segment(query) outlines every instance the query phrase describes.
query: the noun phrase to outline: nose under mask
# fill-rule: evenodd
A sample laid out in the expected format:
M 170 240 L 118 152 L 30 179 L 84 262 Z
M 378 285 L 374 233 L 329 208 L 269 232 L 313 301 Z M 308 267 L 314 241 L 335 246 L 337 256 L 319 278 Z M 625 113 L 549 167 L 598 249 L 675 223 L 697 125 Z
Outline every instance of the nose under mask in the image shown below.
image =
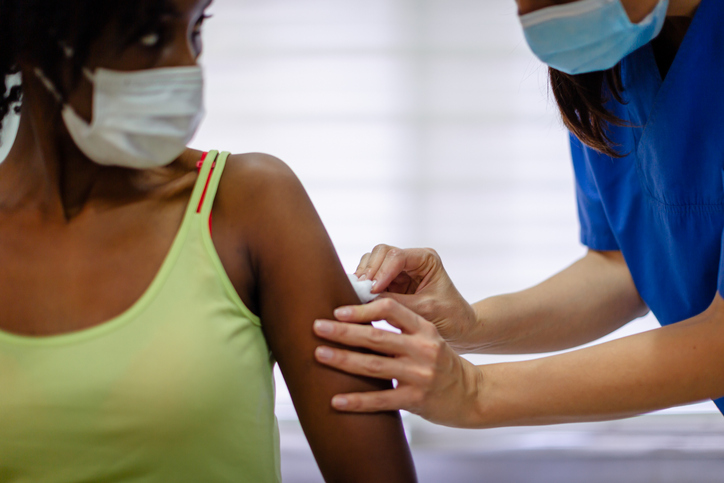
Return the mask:
M 84 70 L 85 75 L 93 85 L 93 109 L 91 123 L 86 122 L 67 103 L 62 106 L 62 117 L 70 135 L 77 146 L 88 158 L 101 165 L 117 166 L 138 169 L 146 169 L 164 166 L 176 159 L 184 150 L 199 126 L 204 114 L 203 97 L 203 73 L 199 66 L 187 66 L 153 69 L 129 72 L 122 72 L 99 68 L 93 73 Z M 50 91 L 60 98 L 57 91 L 40 70 L 35 72 Z
M 568 4 L 553 6 L 520 16 L 526 40 L 534 54 L 543 62 L 556 69 L 568 74 L 579 74 L 610 69 L 628 55 L 649 42 L 659 34 L 663 26 L 668 8 L 669 0 L 660 0 L 652 12 L 637 25 L 631 22 L 620 0 L 580 0 Z

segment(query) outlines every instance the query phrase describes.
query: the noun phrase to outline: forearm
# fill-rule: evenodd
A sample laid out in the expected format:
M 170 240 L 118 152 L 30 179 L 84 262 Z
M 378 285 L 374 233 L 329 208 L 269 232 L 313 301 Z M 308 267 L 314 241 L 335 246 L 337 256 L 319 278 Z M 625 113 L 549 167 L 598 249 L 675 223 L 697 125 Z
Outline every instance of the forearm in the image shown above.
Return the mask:
M 724 395 L 724 319 L 721 300 L 718 296 L 711 308 L 698 316 L 671 326 L 624 338 L 589 348 L 537 360 L 478 367 L 480 385 L 476 400 L 477 427 L 492 427 L 506 425 L 526 425 L 589 421 L 621 418 L 654 410 L 717 397 Z
M 489 298 L 472 305 L 478 321 L 473 332 L 466 337 L 469 342 L 465 349 L 470 352 L 489 353 L 537 353 L 567 349 L 595 340 L 615 330 L 631 320 L 645 314 L 648 310 L 638 294 L 625 262 L 619 252 L 591 252 L 566 269 L 540 284 L 524 291 Z

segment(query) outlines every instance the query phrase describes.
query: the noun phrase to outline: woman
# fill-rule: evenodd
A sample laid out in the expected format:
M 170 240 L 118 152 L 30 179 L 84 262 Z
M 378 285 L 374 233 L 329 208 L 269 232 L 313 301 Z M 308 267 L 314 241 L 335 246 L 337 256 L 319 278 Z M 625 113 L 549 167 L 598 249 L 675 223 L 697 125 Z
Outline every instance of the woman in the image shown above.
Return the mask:
M 266 482 L 279 480 L 279 446 L 274 410 L 272 367 L 276 359 L 286 379 L 301 422 L 324 477 L 329 481 L 415 481 L 414 471 L 398 414 L 356 415 L 334 412 L 326 402 L 335 393 L 390 388 L 390 382 L 345 375 L 314 362 L 312 320 L 331 316 L 334 306 L 358 302 L 320 221 L 298 180 L 283 163 L 267 155 L 206 154 L 184 148 L 201 118 L 203 77 L 196 61 L 201 52 L 201 30 L 209 0 L 0 0 L 0 120 L 23 99 L 17 140 L 0 168 L 0 397 L 0 481 Z M 6 90 L 5 77 L 19 70 L 22 74 L 22 89 Z
M 724 269 L 721 252 L 724 223 L 724 193 L 721 158 L 724 147 L 723 49 L 724 3 L 717 0 L 656 0 L 620 3 L 616 0 L 559 1 L 519 0 L 525 34 L 534 52 L 558 69 L 551 69 L 552 88 L 566 124 L 570 130 L 583 244 L 589 247 L 588 255 L 540 285 L 518 293 L 493 297 L 469 306 L 457 292 L 433 250 L 402 250 L 380 245 L 362 259 L 356 274 L 376 281 L 375 292 L 386 290 L 381 300 L 364 307 L 343 307 L 336 312 L 337 320 L 352 322 L 385 319 L 402 329 L 402 335 L 326 320 L 316 323 L 317 334 L 329 340 L 384 353 L 392 357 L 358 354 L 323 346 L 317 349 L 317 359 L 350 373 L 398 379 L 397 389 L 374 393 L 337 395 L 333 400 L 334 408 L 357 412 L 405 408 L 437 423 L 466 427 L 541 424 L 612 419 L 724 396 Z M 537 360 L 475 367 L 453 352 L 530 353 L 561 350 L 595 340 L 650 310 L 665 327 L 589 348 Z

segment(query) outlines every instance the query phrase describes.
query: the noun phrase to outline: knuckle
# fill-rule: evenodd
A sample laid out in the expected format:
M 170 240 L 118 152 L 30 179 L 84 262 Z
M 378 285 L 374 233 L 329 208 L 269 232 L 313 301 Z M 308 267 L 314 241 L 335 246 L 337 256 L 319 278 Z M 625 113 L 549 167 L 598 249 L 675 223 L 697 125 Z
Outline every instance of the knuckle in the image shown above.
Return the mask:
M 431 385 L 434 379 L 435 375 L 434 371 L 428 367 L 418 367 L 415 372 L 415 375 L 422 385 L 426 386 L 426 387 Z
M 382 408 L 386 406 L 386 402 L 387 402 L 385 397 L 379 394 L 374 394 L 376 395 L 371 396 L 369 401 L 372 408 Z
M 372 253 L 377 253 L 381 252 L 386 251 L 390 248 L 388 245 L 384 244 L 378 244 L 373 248 Z
M 420 349 L 425 359 L 429 361 L 436 361 L 438 358 L 441 351 L 441 345 L 440 341 L 434 340 L 426 340 L 419 345 L 421 345 Z
M 370 342 L 377 344 L 379 344 L 383 343 L 386 339 L 387 334 L 385 331 L 378 329 L 374 329 L 372 330 L 371 330 L 368 337 Z
M 396 303 L 393 299 L 389 298 L 383 298 L 379 303 L 380 307 L 383 311 L 388 312 L 392 311 L 396 307 Z
M 333 332 L 336 336 L 340 337 L 344 337 L 349 335 L 349 326 L 346 324 L 340 323 L 333 325 Z
M 378 357 L 370 357 L 365 364 L 365 368 L 369 374 L 381 374 L 383 367 L 383 361 Z
M 347 366 L 349 361 L 349 359 L 348 355 L 346 351 L 334 350 L 333 353 L 332 358 L 331 360 L 337 364 L 341 366 Z
M 441 258 L 439 254 L 435 249 L 431 248 L 426 248 L 424 249 L 428 256 L 438 261 L 442 259 Z

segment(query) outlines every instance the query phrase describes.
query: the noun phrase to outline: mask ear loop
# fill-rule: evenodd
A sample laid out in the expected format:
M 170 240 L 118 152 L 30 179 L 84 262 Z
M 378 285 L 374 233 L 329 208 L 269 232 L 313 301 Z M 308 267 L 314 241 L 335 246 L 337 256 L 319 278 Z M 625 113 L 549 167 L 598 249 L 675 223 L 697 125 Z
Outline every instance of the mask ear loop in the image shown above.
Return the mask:
M 66 58 L 70 60 L 75 56 L 75 52 L 73 47 L 69 46 L 65 41 L 59 41 L 58 43 Z M 82 72 L 84 76 L 92 85 L 95 81 L 95 77 L 94 73 L 84 66 L 82 68 Z
M 33 70 L 36 76 L 44 86 L 48 92 L 50 92 L 57 102 L 63 104 L 63 97 L 54 84 L 45 74 L 43 70 L 39 67 L 35 67 Z M 72 59 L 75 50 L 63 41 L 58 41 L 58 45 L 67 59 Z
M 48 78 L 40 67 L 35 67 L 34 70 L 35 74 L 47 90 L 52 94 L 56 101 L 62 104 L 64 104 L 63 97 L 52 82 Z M 72 59 L 75 53 L 73 48 L 63 41 L 59 41 L 58 44 L 63 53 L 67 59 Z M 82 70 L 84 76 L 92 85 L 95 80 L 95 76 L 87 67 L 83 67 Z
M 35 67 L 34 72 L 37 77 L 48 91 L 51 93 L 58 103 L 63 103 L 63 99 L 61 95 L 58 91 L 53 83 L 49 80 L 40 67 Z

